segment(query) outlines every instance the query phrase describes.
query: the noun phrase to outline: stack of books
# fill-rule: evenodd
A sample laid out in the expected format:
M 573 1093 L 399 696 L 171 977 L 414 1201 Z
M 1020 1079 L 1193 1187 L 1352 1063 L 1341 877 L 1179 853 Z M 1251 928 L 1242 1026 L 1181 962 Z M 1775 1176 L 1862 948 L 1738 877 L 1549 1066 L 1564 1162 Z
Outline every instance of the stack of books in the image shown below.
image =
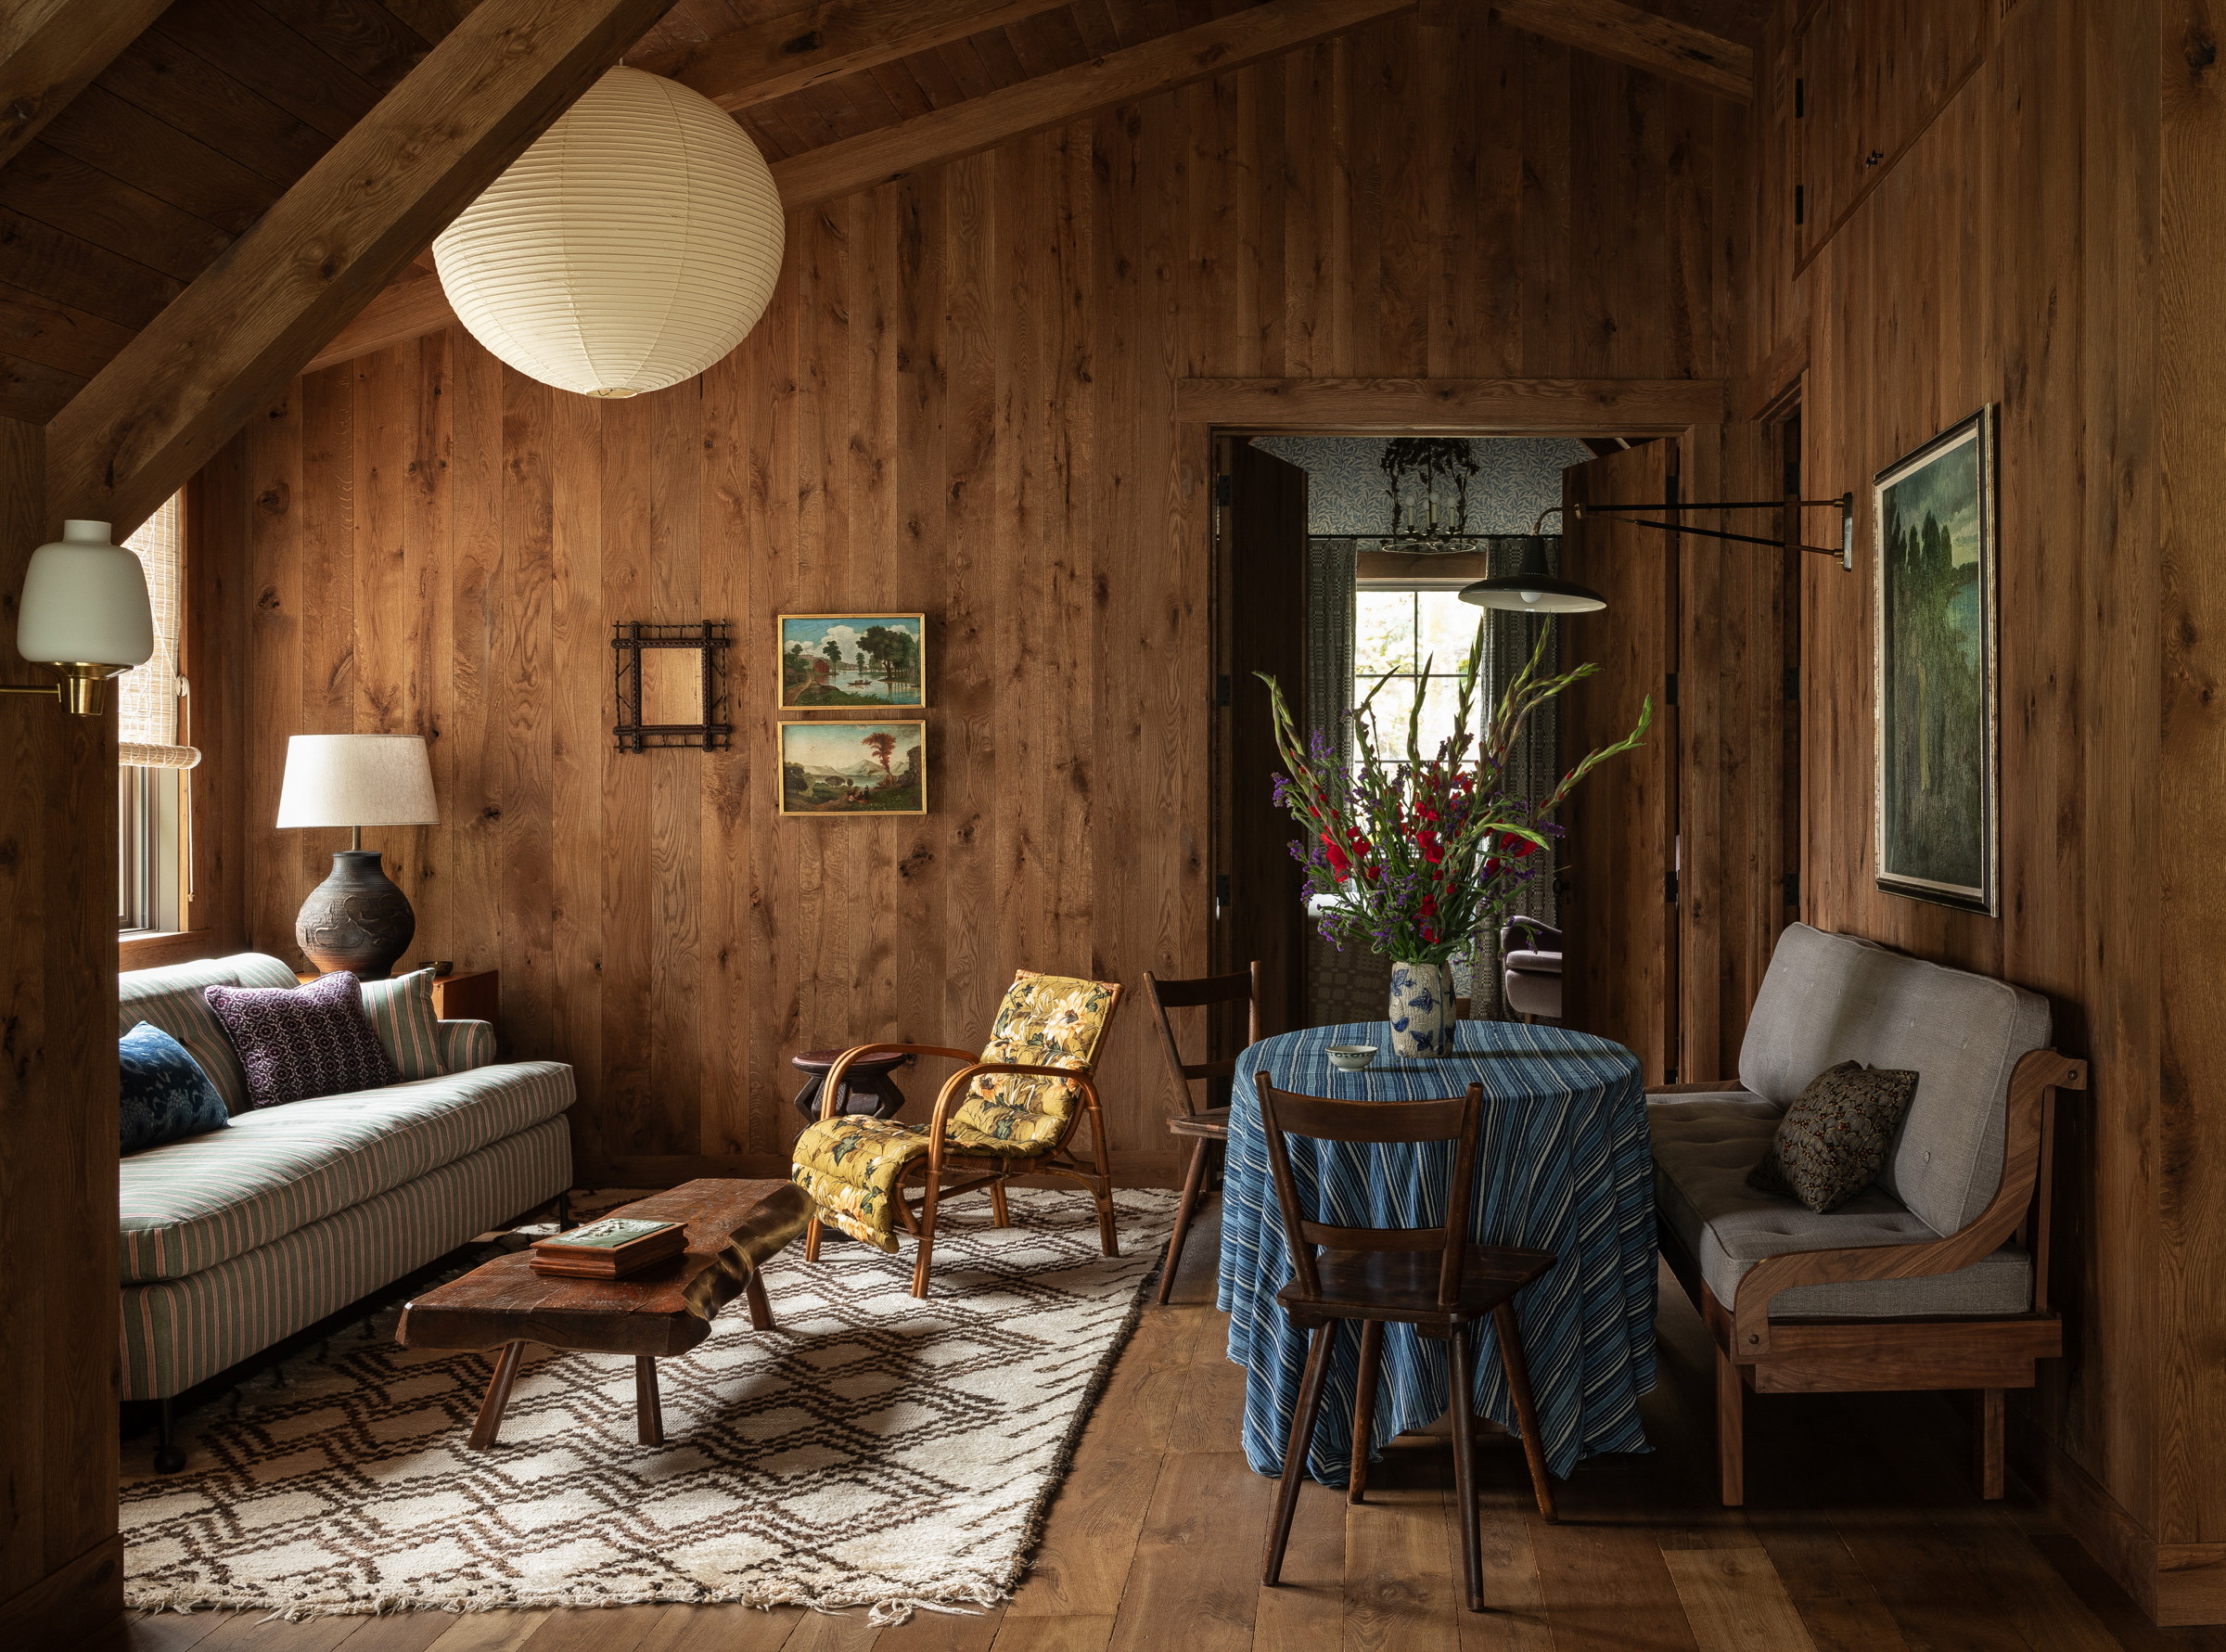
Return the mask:
M 553 1236 L 532 1241 L 529 1264 L 537 1274 L 577 1278 L 617 1279 L 682 1253 L 686 1244 L 686 1229 L 684 1223 L 629 1218 L 607 1218 Z

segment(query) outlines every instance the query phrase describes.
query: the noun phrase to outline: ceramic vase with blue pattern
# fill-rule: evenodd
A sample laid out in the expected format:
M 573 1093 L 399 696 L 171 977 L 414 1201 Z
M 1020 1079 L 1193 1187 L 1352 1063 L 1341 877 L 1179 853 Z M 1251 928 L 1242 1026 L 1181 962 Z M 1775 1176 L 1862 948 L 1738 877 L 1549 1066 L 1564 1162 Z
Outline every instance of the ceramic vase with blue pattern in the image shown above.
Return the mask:
M 1451 965 L 1446 964 L 1393 961 L 1388 1008 L 1394 1055 L 1408 1057 L 1440 1057 L 1452 1054 L 1455 1017 Z

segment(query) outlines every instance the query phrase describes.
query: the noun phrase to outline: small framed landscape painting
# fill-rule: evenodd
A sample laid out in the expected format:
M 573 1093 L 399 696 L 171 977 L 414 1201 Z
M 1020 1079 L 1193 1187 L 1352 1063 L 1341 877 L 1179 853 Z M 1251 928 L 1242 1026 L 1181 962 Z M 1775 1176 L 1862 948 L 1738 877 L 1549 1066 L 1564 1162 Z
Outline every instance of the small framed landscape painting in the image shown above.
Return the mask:
M 1875 659 L 1876 775 L 1874 808 L 1876 885 L 1887 891 L 1993 916 L 1998 912 L 1997 550 L 1994 409 L 1989 405 L 1965 419 L 1874 478 L 1876 583 Z
M 845 721 L 791 722 L 777 724 L 782 775 L 781 814 L 918 814 L 927 813 L 926 724 L 923 721 Z
M 924 614 L 787 614 L 777 617 L 781 709 L 925 708 L 926 650 Z

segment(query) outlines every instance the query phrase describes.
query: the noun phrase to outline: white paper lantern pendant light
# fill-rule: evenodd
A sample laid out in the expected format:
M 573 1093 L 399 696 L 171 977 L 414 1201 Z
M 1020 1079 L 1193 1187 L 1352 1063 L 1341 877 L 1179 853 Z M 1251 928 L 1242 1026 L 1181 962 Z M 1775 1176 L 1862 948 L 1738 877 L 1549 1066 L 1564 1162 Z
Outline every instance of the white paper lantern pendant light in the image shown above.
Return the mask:
M 469 334 L 504 362 L 542 383 L 596 397 L 626 397 L 664 388 L 700 373 L 730 352 L 759 319 L 774 290 L 785 244 L 784 212 L 770 170 L 752 141 L 727 113 L 685 85 L 620 66 L 608 71 L 434 242 L 442 288 Z

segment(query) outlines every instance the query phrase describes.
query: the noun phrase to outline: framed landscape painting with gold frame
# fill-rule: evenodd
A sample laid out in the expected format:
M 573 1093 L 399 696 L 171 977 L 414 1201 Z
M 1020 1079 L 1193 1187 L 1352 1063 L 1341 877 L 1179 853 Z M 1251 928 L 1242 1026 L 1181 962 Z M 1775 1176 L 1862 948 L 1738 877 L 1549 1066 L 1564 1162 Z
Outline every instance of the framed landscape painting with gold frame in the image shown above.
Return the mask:
M 783 710 L 926 709 L 926 617 L 921 613 L 836 614 L 785 614 L 777 617 L 779 707 Z
M 1993 916 L 1999 911 L 1998 828 L 1999 775 L 1995 410 L 1988 405 L 1876 475 L 1874 480 L 1876 601 L 1874 634 L 1876 772 L 1874 803 L 1876 884 L 1883 890 Z
M 845 720 L 784 722 L 776 724 L 782 780 L 779 812 L 785 815 L 920 814 L 927 813 L 926 722 Z

